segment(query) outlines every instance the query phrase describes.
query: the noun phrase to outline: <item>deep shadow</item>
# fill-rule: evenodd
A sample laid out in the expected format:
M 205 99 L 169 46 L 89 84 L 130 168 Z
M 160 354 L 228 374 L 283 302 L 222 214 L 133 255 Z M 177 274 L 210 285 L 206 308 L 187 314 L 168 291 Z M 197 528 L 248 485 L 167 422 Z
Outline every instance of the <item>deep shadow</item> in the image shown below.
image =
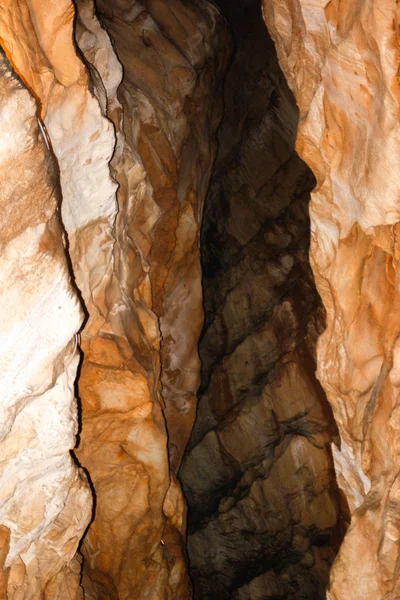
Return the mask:
M 338 441 L 336 425 L 324 392 L 315 375 L 315 341 L 325 328 L 325 313 L 316 290 L 308 258 L 310 235 L 308 204 L 316 179 L 294 150 L 299 112 L 279 66 L 274 46 L 262 18 L 260 0 L 213 0 L 228 20 L 234 40 L 235 52 L 225 81 L 224 98 L 225 110 L 219 133 L 219 151 L 205 206 L 202 229 L 202 258 L 205 322 L 199 346 L 202 363 L 202 377 L 197 418 L 180 474 L 188 508 L 188 553 L 195 600 L 218 599 L 250 600 L 255 596 L 265 600 L 325 600 L 330 568 L 346 530 L 346 509 L 336 483 L 330 444 Z M 320 451 L 326 474 L 325 505 L 314 481 L 304 475 L 305 497 L 319 500 L 321 507 L 310 524 L 297 523 L 289 508 L 294 504 L 288 491 L 282 492 L 282 510 L 267 497 L 246 513 L 257 481 L 265 482 L 265 490 L 270 489 L 269 476 L 281 458 L 292 452 L 299 439 L 303 448 L 310 448 L 310 461 L 317 460 L 315 450 Z M 313 397 L 313 404 L 304 410 L 300 401 L 298 412 L 285 419 L 270 406 L 265 426 L 256 420 L 244 434 L 247 415 L 258 415 L 266 389 L 273 397 L 290 369 L 295 364 L 302 377 L 298 391 L 295 384 L 289 389 L 287 402 L 293 404 L 297 394 Z M 242 352 L 248 340 L 260 340 L 271 324 L 278 341 L 275 348 L 260 346 L 257 352 Z M 236 447 L 249 444 L 245 462 Z M 226 430 L 239 437 L 230 446 Z M 296 498 L 298 488 L 293 484 L 292 496 Z M 323 511 L 331 512 L 331 518 L 324 518 Z M 240 419 L 245 425 L 235 428 Z M 281 529 L 276 520 L 285 524 Z

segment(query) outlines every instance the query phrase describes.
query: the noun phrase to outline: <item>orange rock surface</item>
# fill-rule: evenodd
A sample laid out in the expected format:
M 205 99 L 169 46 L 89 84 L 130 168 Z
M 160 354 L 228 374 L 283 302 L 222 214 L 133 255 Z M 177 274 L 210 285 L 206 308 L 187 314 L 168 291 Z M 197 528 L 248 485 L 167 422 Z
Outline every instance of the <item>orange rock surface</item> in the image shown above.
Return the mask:
M 112 232 L 113 252 L 109 269 L 96 291 L 96 308 L 89 308 L 89 318 L 82 336 L 84 358 L 79 384 L 84 419 L 78 458 L 89 471 L 96 495 L 96 516 L 82 547 L 87 577 L 93 583 L 93 597 L 141 598 L 187 598 L 191 593 L 183 553 L 186 519 L 184 501 L 176 475 L 194 420 L 200 367 L 196 347 L 202 324 L 201 279 L 198 248 L 201 213 L 215 152 L 215 132 L 221 114 L 220 101 L 209 95 L 209 89 L 216 88 L 227 58 L 227 49 L 218 50 L 220 42 L 228 39 L 220 16 L 211 5 L 186 4 L 181 2 L 111 3 L 99 1 L 97 5 L 125 71 L 117 96 L 106 90 L 110 103 L 107 111 L 116 128 L 116 145 L 111 171 L 118 184 L 118 212 Z M 93 39 L 93 25 L 80 8 L 76 40 L 104 81 L 107 67 L 102 58 L 103 41 Z
M 314 373 L 314 344 L 322 322 L 306 256 L 306 189 L 311 179 L 292 150 L 296 119 L 293 103 L 274 61 L 264 65 L 257 35 L 244 31 L 255 61 L 235 63 L 241 84 L 227 80 L 226 117 L 211 198 L 221 201 L 207 211 L 205 236 L 228 252 L 205 286 L 207 319 L 202 345 L 205 376 L 200 409 L 189 452 L 183 457 L 194 423 L 200 374 L 197 345 L 203 321 L 199 236 L 203 205 L 216 154 L 216 131 L 222 115 L 221 88 L 232 45 L 225 22 L 213 3 L 190 0 L 46 0 L 1 0 L 0 13 L 0 546 L 0 599 L 91 600 L 189 599 L 192 594 L 185 558 L 186 507 L 177 477 L 179 469 L 193 512 L 189 544 L 194 572 L 202 581 L 202 595 L 243 600 L 258 597 L 296 597 L 298 590 L 322 595 L 332 555 L 325 538 L 335 529 L 338 511 L 328 445 L 335 431 Z M 297 151 L 316 176 L 311 202 L 311 265 L 328 320 L 318 343 L 318 376 L 331 405 L 341 438 L 333 447 L 335 472 L 352 520 L 329 578 L 328 600 L 393 600 L 400 598 L 398 556 L 400 537 L 400 403 L 399 186 L 396 166 L 400 155 L 399 102 L 399 15 L 395 0 L 262 0 L 264 18 L 276 46 L 279 62 L 299 108 Z M 271 556 L 290 557 L 279 568 L 264 568 Z
M 338 482 L 345 495 L 351 514 L 351 524 L 333 568 L 328 596 L 329 600 L 391 600 L 400 597 L 400 579 L 398 570 L 400 481 L 400 467 L 398 434 L 400 426 L 399 377 L 400 346 L 399 293 L 399 182 L 397 165 L 400 154 L 399 106 L 400 94 L 398 74 L 399 61 L 398 14 L 397 2 L 390 0 L 316 2 L 309 0 L 263 0 L 264 17 L 277 48 L 280 64 L 295 95 L 300 111 L 297 150 L 313 171 L 317 180 L 310 207 L 312 237 L 311 260 L 317 286 L 327 312 L 327 327 L 318 344 L 318 375 L 331 403 L 340 434 L 340 446 L 332 446 Z
M 32 494 L 24 512 L 15 515 L 12 474 L 3 469 L 8 482 L 1 505 L 0 566 L 4 571 L 0 584 L 11 595 L 25 585 L 24 600 L 46 590 L 47 598 L 79 598 L 80 562 L 73 557 L 91 515 L 92 503 L 87 482 L 69 455 L 77 428 L 72 397 L 78 359 L 76 334 L 82 321 L 77 298 L 78 293 L 86 317 L 79 341 L 83 358 L 79 371 L 79 395 L 82 403 L 77 458 L 88 474 L 94 500 L 92 522 L 81 548 L 85 560 L 83 583 L 86 598 L 189 598 L 191 593 L 184 557 L 185 505 L 176 475 L 194 421 L 199 372 L 197 342 L 202 324 L 201 288 L 198 243 L 202 206 L 215 155 L 215 132 L 221 116 L 221 94 L 217 91 L 231 48 L 222 18 L 210 3 L 167 1 L 98 3 L 98 9 L 114 41 L 99 21 L 92 1 L 4 0 L 0 9 L 0 40 L 12 67 L 5 66 L 5 82 L 19 79 L 16 94 L 31 112 L 17 116 L 8 138 L 15 154 L 24 142 L 34 156 L 22 191 L 17 187 L 22 174 L 16 170 L 15 195 L 21 194 L 21 206 L 15 214 L 15 233 L 6 201 L 13 187 L 5 188 L 5 222 L 11 240 L 43 222 L 40 245 L 32 271 L 47 268 L 42 255 L 59 248 L 53 271 L 45 272 L 54 297 L 42 304 L 49 323 L 38 322 L 31 343 L 37 345 L 37 357 L 32 349 L 33 372 L 41 359 L 40 385 L 22 377 L 14 398 L 1 400 L 7 444 L 16 444 L 18 437 L 7 430 L 27 398 L 55 385 L 69 413 L 62 434 L 57 435 L 42 458 L 50 461 L 56 440 L 59 488 L 43 491 L 33 473 L 21 493 Z M 58 177 L 61 185 L 61 215 L 65 232 L 56 226 L 56 205 L 53 197 Z M 54 165 L 53 181 L 43 169 L 43 155 Z M 68 250 L 70 272 L 76 292 L 72 290 L 63 250 Z M 24 444 L 9 451 L 11 456 L 26 452 Z M 58 302 L 57 287 L 68 292 L 66 299 Z M 12 305 L 16 292 L 12 290 L 3 310 Z M 51 306 L 61 304 L 61 313 L 52 314 Z M 42 524 L 41 515 L 49 503 L 47 520 Z M 40 355 L 41 343 L 49 351 L 49 357 Z M 46 381 L 48 361 L 53 379 Z M 35 213 L 30 194 L 38 200 Z M 0 157 L 9 160 L 5 147 Z M 27 233 L 24 243 L 34 244 Z M 25 126 L 27 142 L 20 132 Z

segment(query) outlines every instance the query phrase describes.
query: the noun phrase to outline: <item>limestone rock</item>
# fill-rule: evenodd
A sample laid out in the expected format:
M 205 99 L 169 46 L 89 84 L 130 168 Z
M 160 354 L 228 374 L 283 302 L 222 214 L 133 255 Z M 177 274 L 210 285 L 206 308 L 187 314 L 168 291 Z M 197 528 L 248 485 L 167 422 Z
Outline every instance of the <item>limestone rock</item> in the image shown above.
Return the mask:
M 224 95 L 225 112 L 219 135 L 219 153 L 205 209 L 202 239 L 205 324 L 200 346 L 203 369 L 197 420 L 180 473 L 188 505 L 188 549 L 195 599 L 323 599 L 336 544 L 333 537 L 338 517 L 338 503 L 330 447 L 335 428 L 330 410 L 315 374 L 315 341 L 323 329 L 324 317 L 308 262 L 309 219 L 308 212 L 309 193 L 314 183 L 312 174 L 294 152 L 297 118 L 295 103 L 278 66 L 273 44 L 264 28 L 259 2 L 234 3 L 222 0 L 218 3 L 233 27 L 236 51 L 225 82 Z
M 23 526 L 8 519 L 14 509 L 5 505 L 1 526 L 0 587 L 29 585 L 25 599 L 45 588 L 49 598 L 61 598 L 79 598 L 80 561 L 71 562 L 91 513 L 91 496 L 68 452 L 74 445 L 77 418 L 70 406 L 78 359 L 75 334 L 82 322 L 78 301 L 71 288 L 62 245 L 67 244 L 70 271 L 85 312 L 85 325 L 80 337 L 83 361 L 78 376 L 82 426 L 77 456 L 88 473 L 95 500 L 93 520 L 82 546 L 85 561 L 83 582 L 86 598 L 185 598 L 191 595 L 184 557 L 185 505 L 176 475 L 194 420 L 199 373 L 197 342 L 202 324 L 201 292 L 198 241 L 202 207 L 215 154 L 215 132 L 221 116 L 221 96 L 217 90 L 231 49 L 223 20 L 212 4 L 191 2 L 99 2 L 97 8 L 109 31 L 100 23 L 92 1 L 4 0 L 0 12 L 0 39 L 12 66 L 36 102 L 19 82 L 18 95 L 25 94 L 28 117 L 23 112 L 6 138 L 11 148 L 27 144 L 32 154 L 32 169 L 27 180 L 16 171 L 15 191 L 7 182 L 7 195 L 21 196 L 20 208 L 5 200 L 3 244 L 11 243 L 15 236 L 22 249 L 11 250 L 4 276 L 17 271 L 15 263 L 25 244 L 36 260 L 28 275 L 43 282 L 28 297 L 28 302 L 42 302 L 47 321 L 35 323 L 35 334 L 11 369 L 3 369 L 18 389 L 1 403 L 6 444 L 17 444 L 8 431 L 19 410 L 28 439 L 35 439 L 28 425 L 29 404 L 22 415 L 25 399 L 47 393 L 56 425 L 47 458 L 56 450 L 58 483 L 41 494 L 35 471 L 44 467 L 36 458 L 23 489 L 39 507 L 25 507 L 32 519 L 40 516 L 50 494 L 55 496 L 45 521 Z M 27 527 L 32 544 L 40 545 L 47 571 L 39 562 L 25 577 L 23 566 Z M 16 329 L 24 322 L 24 304 L 15 302 L 18 291 L 30 289 L 29 280 L 11 289 L 2 314 L 16 303 Z M 61 185 L 61 212 L 66 237 L 58 227 L 53 196 L 58 174 Z M 52 181 L 45 168 L 53 152 L 59 168 Z M 53 535 L 57 561 L 45 552 L 47 536 Z M 61 512 L 60 502 L 69 492 L 69 501 Z M 38 227 L 38 233 L 25 235 L 26 228 Z M 40 555 L 31 544 L 32 562 Z M 12 503 L 15 488 L 5 489 Z M 32 180 L 45 181 L 37 191 Z M 57 531 L 51 528 L 58 509 Z M 36 235 L 43 245 L 35 252 Z M 61 305 L 60 317 L 51 311 Z M 12 360 L 8 348 L 4 360 Z M 28 337 L 23 327 L 18 335 Z M 18 456 L 18 447 L 8 450 Z M 3 326 L 12 326 L 11 317 Z
M 399 180 L 397 166 L 400 153 L 398 8 L 395 2 L 378 0 L 351 2 L 312 2 L 308 0 L 264 0 L 264 16 L 277 48 L 280 64 L 295 95 L 300 111 L 297 150 L 313 171 L 317 180 L 310 207 L 312 236 L 311 260 L 317 286 L 327 312 L 326 330 L 318 342 L 318 375 L 331 403 L 340 434 L 340 443 L 333 447 L 338 483 L 346 496 L 351 515 L 351 524 L 333 568 L 329 594 L 330 600 L 393 599 L 400 596 L 400 581 L 397 564 L 400 533 L 399 509 L 399 460 L 398 449 L 399 409 L 399 257 L 397 236 L 399 219 Z
M 105 109 L 92 90 L 91 74 L 77 54 L 73 43 L 74 29 L 74 5 L 68 0 L 56 3 L 44 2 L 20 3 L 17 8 L 12 0 L 2 4 L 1 37 L 4 41 L 4 46 L 17 72 L 38 99 L 38 116 L 44 123 L 42 129 L 46 137 L 48 147 L 53 151 L 58 163 L 62 195 L 61 213 L 68 240 L 68 249 L 74 278 L 86 310 L 89 314 L 89 323 L 100 315 L 95 303 L 98 290 L 110 271 L 114 239 L 111 234 L 117 210 L 116 194 L 117 184 L 111 179 L 109 164 L 114 149 L 115 137 L 113 125 L 103 114 Z M 88 500 L 81 505 L 72 505 L 71 515 L 85 509 L 89 517 L 82 523 L 78 543 L 91 517 L 92 500 Z M 70 381 L 70 387 L 74 385 L 74 375 Z M 51 598 L 56 597 L 54 592 L 49 592 Z M 62 320 L 57 325 L 62 330 Z M 74 365 L 76 371 L 78 354 Z
M 95 305 L 87 304 L 90 315 L 81 339 L 84 358 L 79 384 L 84 419 L 78 458 L 89 470 L 96 494 L 96 516 L 83 545 L 87 577 L 93 585 L 93 597 L 143 598 L 185 598 L 191 595 L 184 556 L 185 505 L 176 475 L 193 424 L 200 367 L 196 348 L 202 324 L 201 283 L 198 243 L 202 206 L 215 154 L 215 132 L 221 114 L 220 95 L 209 97 L 209 89 L 217 88 L 229 53 L 220 42 L 228 38 L 219 14 L 211 5 L 179 2 L 113 3 L 99 1 L 97 6 L 124 69 L 124 78 L 118 90 L 105 83 L 108 115 L 116 129 L 116 147 L 112 162 L 112 175 L 118 183 L 118 214 L 110 234 L 113 250 L 108 272 L 100 278 L 98 287 L 90 286 Z M 79 3 L 77 41 L 88 60 L 104 82 L 112 69 L 104 62 L 102 34 L 83 4 Z M 82 231 L 82 257 L 87 253 Z
M 76 334 L 82 323 L 82 313 L 68 270 L 59 211 L 60 194 L 55 163 L 44 136 L 38 115 L 38 104 L 2 53 L 0 59 L 0 245 L 1 314 L 0 391 L 0 596 L 12 600 L 42 598 L 82 598 L 79 561 L 75 556 L 79 542 L 90 519 L 92 501 L 86 478 L 71 458 L 70 451 L 75 445 L 77 419 L 74 386 L 79 358 Z M 7 13 L 2 7 L 0 14 L 0 29 L 2 39 Z

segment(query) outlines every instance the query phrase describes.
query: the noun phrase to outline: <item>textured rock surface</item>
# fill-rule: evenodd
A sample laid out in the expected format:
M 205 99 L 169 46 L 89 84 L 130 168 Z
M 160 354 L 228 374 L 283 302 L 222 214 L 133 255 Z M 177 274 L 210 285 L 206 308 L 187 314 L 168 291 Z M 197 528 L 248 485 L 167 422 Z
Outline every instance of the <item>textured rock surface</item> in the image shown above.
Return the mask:
M 339 484 L 347 499 L 351 514 L 351 524 L 333 568 L 329 596 L 332 600 L 391 599 L 400 597 L 398 558 L 400 534 L 399 509 L 399 365 L 399 249 L 398 245 L 399 199 L 398 161 L 400 156 L 398 8 L 394 1 L 314 2 L 306 0 L 264 0 L 264 16 L 277 47 L 279 60 L 300 108 L 300 123 L 297 145 L 300 154 L 312 169 L 317 179 L 317 186 L 312 195 L 311 210 L 312 243 L 311 256 L 316 282 L 327 312 L 327 327 L 318 344 L 318 376 L 328 395 L 340 433 L 340 445 L 334 448 L 335 466 Z
M 37 298 L 33 292 L 21 310 L 27 312 L 31 303 L 42 302 L 47 322 L 35 321 L 30 361 L 7 372 L 7 389 L 17 386 L 11 398 L 2 398 L 5 414 L 6 451 L 18 461 L 23 447 L 36 444 L 24 406 L 32 395 L 38 397 L 47 390 L 50 415 L 57 421 L 43 454 L 45 465 L 24 449 L 23 459 L 29 462 L 20 492 L 8 470 L 14 459 L 6 460 L 1 472 L 7 479 L 2 507 L 0 566 L 5 568 L 0 585 L 16 591 L 16 598 L 34 598 L 46 587 L 46 598 L 79 598 L 79 560 L 71 561 L 91 513 L 91 496 L 68 452 L 74 443 L 76 424 L 72 390 L 77 364 L 76 341 L 70 342 L 82 321 L 63 257 L 63 237 L 56 225 L 54 191 L 58 174 L 62 190 L 62 215 L 74 279 L 87 315 L 81 338 L 83 357 L 78 388 L 82 403 L 82 428 L 77 456 L 89 474 L 95 497 L 94 519 L 82 546 L 85 562 L 83 583 L 86 598 L 188 598 L 191 593 L 184 558 L 185 506 L 176 473 L 193 424 L 199 375 L 197 341 L 202 324 L 198 237 L 203 201 L 214 156 L 214 138 L 221 111 L 218 87 L 230 47 L 222 19 L 210 4 L 191 2 L 99 2 L 98 7 L 115 40 L 116 49 L 126 72 L 121 88 L 122 67 L 106 32 L 100 25 L 91 1 L 79 0 L 75 6 L 68 0 L 54 2 L 5 0 L 0 9 L 0 38 L 14 69 L 36 99 L 36 104 L 20 83 L 16 88 L 28 110 L 15 123 L 4 138 L 14 153 L 23 130 L 33 166 L 25 187 L 20 188 L 21 172 L 16 175 L 16 191 L 6 182 L 4 224 L 12 238 L 23 234 L 26 228 L 42 227 L 23 238 L 34 258 L 28 276 L 42 279 Z M 33 503 L 27 512 L 39 518 L 49 503 L 45 521 L 28 523 L 27 516 L 12 505 L 27 493 Z M 25 436 L 22 448 L 7 429 L 14 418 L 21 411 Z M 29 278 L 23 284 L 18 281 L 5 298 L 4 315 L 13 305 L 15 294 L 29 291 Z M 59 485 L 41 484 L 35 471 L 54 468 Z M 60 171 L 50 179 L 44 155 L 53 151 Z M 10 212 L 10 194 L 22 194 L 17 216 Z M 6 268 L 17 273 L 17 250 L 11 248 Z M 9 362 L 13 337 L 7 334 L 4 359 Z M 29 541 L 29 573 L 24 575 L 25 553 Z M 43 182 L 37 191 L 32 182 L 42 176 Z M 33 196 L 41 209 L 32 215 Z M 32 140 L 39 137 L 41 144 L 34 152 Z M 16 313 L 16 330 L 25 317 Z M 23 365 L 27 380 L 18 374 Z M 51 311 L 63 307 L 59 317 Z M 18 335 L 28 337 L 23 327 Z M 11 318 L 3 326 L 12 327 Z
M 0 281 L 1 347 L 0 360 L 0 596 L 12 600 L 39 598 L 81 598 L 80 565 L 75 555 L 81 537 L 90 519 L 92 500 L 86 479 L 73 462 L 69 452 L 75 445 L 77 417 L 73 392 L 78 360 L 75 335 L 81 325 L 82 317 L 77 296 L 71 284 L 66 261 L 64 243 L 58 208 L 60 197 L 55 163 L 42 134 L 37 116 L 38 105 L 2 53 L 0 59 L 0 236 L 1 242 Z M 5 10 L 0 12 L 0 31 L 3 38 Z
M 188 549 L 196 599 L 229 599 L 323 598 L 336 542 L 331 536 L 339 513 L 329 444 L 335 431 L 329 407 L 315 375 L 314 343 L 323 329 L 324 318 L 308 262 L 309 223 L 308 214 L 309 193 L 314 183 L 312 175 L 293 150 L 298 119 L 294 100 L 279 69 L 273 45 L 265 29 L 259 1 L 236 3 L 220 1 L 220 6 L 232 24 L 237 51 L 225 83 L 225 115 L 219 136 L 220 150 L 205 210 L 202 244 L 206 322 L 199 350 L 204 366 L 197 421 L 180 473 L 189 508 Z
M 2 3 L 3 26 L 1 33 L 5 48 L 16 70 L 38 99 L 40 109 L 38 113 L 47 129 L 46 137 L 57 159 L 62 193 L 62 218 L 68 237 L 68 248 L 75 280 L 90 316 L 89 325 L 98 315 L 96 308 L 97 295 L 111 268 L 113 240 L 111 233 L 117 211 L 116 194 L 117 185 L 110 177 L 109 162 L 113 153 L 115 138 L 113 125 L 103 116 L 105 109 L 91 91 L 92 85 L 89 72 L 76 52 L 73 42 L 74 6 L 66 0 L 57 4 L 38 2 L 20 3 L 17 9 L 14 2 Z M 92 500 L 71 506 L 78 520 L 80 510 L 88 510 L 90 519 Z M 80 537 L 88 523 L 87 519 L 81 525 Z M 53 11 L 50 19 L 48 10 Z
M 214 156 L 215 132 L 220 116 L 220 95 L 209 95 L 210 88 L 216 90 L 227 58 L 227 39 L 221 18 L 211 5 L 179 2 L 111 3 L 99 1 L 98 6 L 124 68 L 124 79 L 108 110 L 117 131 L 117 145 L 112 164 L 113 175 L 119 184 L 118 214 L 112 234 L 113 248 L 108 271 L 96 291 L 96 309 L 88 308 L 90 316 L 81 339 L 84 357 L 79 387 L 83 410 L 83 426 L 78 457 L 89 471 L 96 493 L 96 515 L 83 546 L 88 578 L 92 583 L 94 597 L 145 598 L 185 598 L 191 595 L 183 553 L 186 520 L 183 496 L 175 476 L 193 424 L 199 375 L 197 343 L 202 324 L 201 290 L 198 241 L 202 205 Z M 97 37 L 84 12 L 79 11 L 78 44 L 104 81 L 103 42 Z

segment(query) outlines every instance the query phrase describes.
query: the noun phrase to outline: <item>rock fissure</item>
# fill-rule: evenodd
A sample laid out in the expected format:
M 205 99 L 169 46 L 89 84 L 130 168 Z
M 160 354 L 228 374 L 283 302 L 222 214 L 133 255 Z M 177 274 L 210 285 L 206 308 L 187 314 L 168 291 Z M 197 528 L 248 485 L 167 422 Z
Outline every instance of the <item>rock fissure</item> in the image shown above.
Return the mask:
M 0 597 L 9 600 L 125 600 L 151 598 L 162 600 L 323 600 L 394 600 L 400 593 L 398 578 L 399 509 L 399 397 L 398 188 L 395 168 L 399 144 L 398 11 L 393 1 L 240 0 L 2 0 L 0 15 L 0 579 Z

